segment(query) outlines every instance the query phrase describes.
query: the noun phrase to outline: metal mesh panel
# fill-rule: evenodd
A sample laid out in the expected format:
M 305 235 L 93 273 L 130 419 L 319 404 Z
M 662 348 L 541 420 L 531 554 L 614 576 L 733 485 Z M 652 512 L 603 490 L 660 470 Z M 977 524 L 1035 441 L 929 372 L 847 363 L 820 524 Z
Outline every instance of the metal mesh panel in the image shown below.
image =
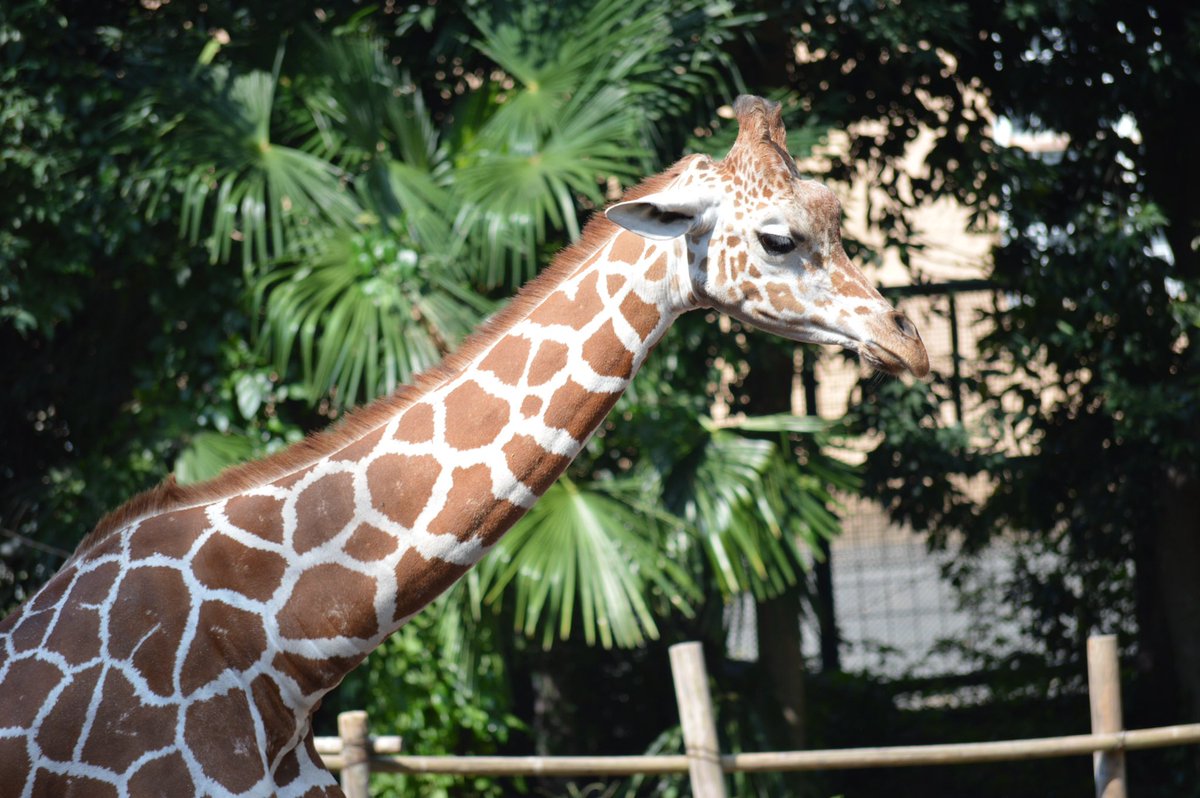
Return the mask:
M 891 523 L 880 505 L 860 497 L 844 497 L 843 534 L 831 544 L 831 566 L 836 617 L 841 641 L 841 665 L 848 671 L 867 670 L 882 676 L 927 676 L 967 671 L 971 666 L 959 656 L 934 650 L 939 640 L 967 640 L 973 632 L 973 619 L 958 606 L 955 592 L 941 574 L 950 553 L 929 551 L 926 536 Z M 986 330 L 980 311 L 994 301 L 992 291 L 978 289 L 964 292 L 909 296 L 896 303 L 918 325 L 929 352 L 932 370 L 949 378 L 958 373 L 967 374 L 976 357 L 977 341 Z M 826 355 L 817 363 L 817 409 L 824 418 L 837 418 L 847 410 L 860 376 L 859 367 L 854 361 Z M 1009 558 L 1004 547 L 995 547 L 981 556 L 978 566 L 983 573 L 1001 574 Z M 975 408 L 969 396 L 962 396 L 959 402 L 947 402 L 942 411 L 945 421 L 952 422 L 963 414 L 969 424 Z M 806 623 L 805 652 L 815 655 L 818 647 L 816 624 Z M 852 445 L 852 459 L 875 447 L 877 441 L 860 441 Z
M 950 553 L 930 552 L 926 536 L 892 523 L 882 508 L 867 497 L 847 497 L 843 534 L 832 543 L 832 564 L 834 605 L 842 643 L 840 664 L 848 671 L 868 670 L 881 676 L 931 676 L 964 671 L 971 667 L 957 655 L 935 651 L 937 641 L 967 639 L 973 632 L 972 616 L 961 610 L 952 586 L 941 575 Z M 909 296 L 898 301 L 898 307 L 916 322 L 929 352 L 931 370 L 953 379 L 956 373 L 967 373 L 976 359 L 977 342 L 986 330 L 980 311 L 992 304 L 991 291 L 975 289 L 967 292 Z M 852 363 L 825 357 L 817 368 L 818 389 L 817 408 L 824 418 L 838 418 L 850 404 L 859 373 Z M 952 422 L 965 415 L 969 425 L 974 408 L 970 397 L 960 396 L 958 402 L 948 402 L 942 409 L 943 421 Z M 983 554 L 978 568 L 999 575 L 1007 568 L 1008 557 L 1001 546 Z M 818 642 L 815 628 L 804 638 L 815 652 Z M 865 452 L 878 442 L 860 442 Z
M 857 495 L 843 497 L 843 533 L 830 544 L 833 600 L 840 640 L 841 667 L 848 671 L 868 671 L 881 677 L 925 677 L 970 672 L 974 666 L 952 647 L 939 647 L 939 641 L 973 642 L 980 633 L 973 615 L 959 606 L 957 594 L 942 574 L 952 551 L 929 551 L 927 536 L 892 523 L 880 505 Z M 954 375 L 971 376 L 972 364 L 977 362 L 978 340 L 987 330 L 983 312 L 995 301 L 994 293 L 976 282 L 967 290 L 938 292 L 937 287 L 920 289 L 895 303 L 918 325 L 930 356 L 931 369 L 953 382 Z M 814 348 L 806 350 L 808 357 L 820 353 L 815 366 L 817 411 L 823 418 L 839 419 L 851 403 L 862 373 L 858 361 Z M 728 651 L 734 658 L 751 660 L 757 658 L 757 633 L 751 597 L 743 597 L 727 607 Z M 1000 541 L 974 559 L 976 581 L 994 581 L 1007 573 L 1012 552 Z M 962 417 L 970 427 L 979 405 L 964 392 L 941 408 L 944 422 L 953 423 Z M 813 661 L 819 659 L 820 634 L 814 618 L 803 618 L 804 654 Z M 849 441 L 848 460 L 862 459 L 879 441 Z M 797 378 L 793 396 L 794 412 L 808 413 L 802 381 Z M 980 481 L 967 489 L 981 498 L 988 485 Z M 1020 641 L 1019 629 L 1002 629 L 1011 641 Z

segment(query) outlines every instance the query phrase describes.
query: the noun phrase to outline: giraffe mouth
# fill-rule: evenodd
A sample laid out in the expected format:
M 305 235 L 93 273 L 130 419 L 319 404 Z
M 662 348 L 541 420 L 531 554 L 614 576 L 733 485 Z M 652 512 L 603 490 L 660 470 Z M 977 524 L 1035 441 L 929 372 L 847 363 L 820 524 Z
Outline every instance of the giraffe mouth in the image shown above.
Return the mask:
M 881 371 L 893 377 L 898 377 L 906 370 L 906 366 L 902 361 L 883 350 L 870 344 L 865 344 L 858 347 L 858 353 L 861 359 L 877 371 Z
M 849 331 L 839 329 L 813 319 L 805 319 L 802 326 L 794 323 L 790 325 L 767 311 L 760 309 L 759 313 L 763 318 L 753 319 L 736 312 L 730 312 L 734 317 L 760 328 L 797 342 L 843 347 L 857 353 L 861 359 L 873 368 L 896 378 L 908 371 L 921 380 L 930 372 L 927 352 L 914 326 L 907 328 L 906 334 L 898 335 L 891 331 L 884 332 L 880 337 L 888 339 L 891 346 L 886 346 L 878 341 L 873 333 L 865 340 Z M 894 313 L 889 314 L 889 320 L 898 314 Z
M 861 359 L 873 368 L 894 377 L 899 377 L 906 371 L 910 372 L 919 379 L 924 378 L 929 372 L 928 356 L 923 345 L 918 342 L 915 350 L 907 357 L 896 353 L 874 342 L 864 342 L 855 347 Z

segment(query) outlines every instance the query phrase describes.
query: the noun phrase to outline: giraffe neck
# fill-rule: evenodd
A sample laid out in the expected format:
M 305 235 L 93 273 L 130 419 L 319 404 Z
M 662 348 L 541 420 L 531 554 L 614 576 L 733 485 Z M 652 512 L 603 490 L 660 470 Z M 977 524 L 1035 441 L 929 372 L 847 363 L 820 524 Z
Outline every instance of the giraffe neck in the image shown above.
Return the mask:
M 619 398 L 645 357 L 687 305 L 687 250 L 682 242 L 653 243 L 622 230 L 610 236 L 584 261 L 507 326 L 480 344 L 462 366 L 374 427 L 298 471 L 207 504 L 153 516 L 130 525 L 114 539 L 132 553 L 161 555 L 191 539 L 185 551 L 201 587 L 212 592 L 209 602 L 190 596 L 191 607 L 200 602 L 199 646 L 207 646 L 204 626 L 218 615 L 225 626 L 244 625 L 251 614 L 263 618 L 261 633 L 242 636 L 243 660 L 264 663 L 291 708 L 302 714 L 388 635 L 449 586 L 482 557 L 567 467 Z M 189 677 L 188 655 L 179 653 L 176 664 L 186 688 L 213 674 Z M 168 576 L 157 592 L 172 592 L 176 581 Z M 104 544 L 93 555 L 114 549 Z
M 267 477 L 249 485 L 214 485 L 186 500 L 123 517 L 94 537 L 19 612 L 0 622 L 0 685 L 21 699 L 0 707 L 0 750 L 14 749 L 11 773 L 0 756 L 0 773 L 17 785 L 58 772 L 96 787 L 158 781 L 172 794 L 190 794 L 214 783 L 229 791 L 296 794 L 329 780 L 310 744 L 309 718 L 316 702 L 390 633 L 454 582 L 498 540 L 563 471 L 605 417 L 656 342 L 688 304 L 688 253 L 683 241 L 649 245 L 634 234 L 613 231 L 577 266 L 563 266 L 550 283 L 522 296 L 514 312 L 413 397 L 379 405 L 396 411 L 366 416 L 379 423 L 351 425 L 354 432 L 289 469 L 268 464 Z
M 304 525 L 299 502 L 338 512 L 335 521 L 324 524 L 312 544 L 301 544 L 294 532 L 291 546 L 312 560 L 279 616 L 280 648 L 291 658 L 313 659 L 314 647 L 339 667 L 320 667 L 322 687 L 332 687 L 349 668 L 480 559 L 560 475 L 605 418 L 655 344 L 687 305 L 686 297 L 687 253 L 683 242 L 649 243 L 629 232 L 616 233 L 513 324 L 494 335 L 460 371 L 428 391 L 381 426 L 295 477 L 298 531 Z M 331 600 L 339 603 L 340 612 L 328 612 Z
M 378 644 L 479 560 L 565 469 L 609 412 L 650 350 L 688 303 L 688 252 L 683 242 L 648 243 L 631 233 L 613 231 L 577 266 L 564 265 L 549 284 L 525 293 L 501 326 L 475 342 L 422 391 L 366 425 L 292 469 L 276 468 L 255 484 L 176 503 L 137 515 L 96 536 L 19 612 L 0 623 L 0 681 L 25 697 L 15 707 L 0 707 L 0 730 L 34 762 L 84 772 L 119 783 L 129 762 L 146 760 L 151 748 L 179 782 L 171 788 L 184 795 L 211 781 L 235 792 L 272 785 L 283 795 L 329 779 L 305 741 L 314 705 Z M 41 732 L 40 708 L 80 720 L 69 751 Z M 113 738 L 90 728 L 112 716 L 154 726 L 153 733 Z M 206 744 L 219 725 L 223 745 Z M 33 775 L 12 773 L 16 784 Z

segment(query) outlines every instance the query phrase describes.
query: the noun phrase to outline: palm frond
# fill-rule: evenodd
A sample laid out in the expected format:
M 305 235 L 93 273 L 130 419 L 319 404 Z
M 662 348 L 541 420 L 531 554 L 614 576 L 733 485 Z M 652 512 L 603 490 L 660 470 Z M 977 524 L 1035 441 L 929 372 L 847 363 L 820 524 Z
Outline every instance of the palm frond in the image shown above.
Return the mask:
M 748 590 L 760 597 L 770 597 L 796 583 L 806 561 L 805 550 L 811 551 L 821 540 L 839 533 L 836 493 L 854 490 L 857 484 L 856 469 L 821 452 L 827 441 L 827 425 L 817 419 L 783 415 L 734 418 L 718 423 L 699 418 L 699 425 L 707 434 L 663 468 L 662 495 L 667 508 L 683 517 L 725 596 Z M 806 447 L 803 464 L 792 450 L 798 435 L 808 435 L 815 446 Z M 766 438 L 745 436 L 765 432 L 779 432 L 781 446 Z
M 748 438 L 720 430 L 713 430 L 679 461 L 665 477 L 663 489 L 666 506 L 685 520 L 695 532 L 707 555 L 722 592 L 729 594 L 750 589 L 768 578 L 767 566 L 753 525 L 748 525 L 747 510 L 755 506 L 756 495 L 761 492 L 762 475 L 771 460 L 776 447 L 770 441 Z
M 367 233 L 342 235 L 328 239 L 317 254 L 296 264 L 286 264 L 267 271 L 255 284 L 256 303 L 264 308 L 263 340 L 279 370 L 283 371 L 297 353 L 303 382 L 312 400 L 332 390 L 336 401 L 344 406 L 389 392 L 419 372 L 435 364 L 491 310 L 491 304 L 462 285 L 452 269 L 444 269 L 436 256 L 418 252 L 387 232 L 377 229 Z
M 204 481 L 214 477 L 227 467 L 249 460 L 257 451 L 255 442 L 251 437 L 230 433 L 223 433 L 215 431 L 204 431 L 194 435 L 176 459 L 173 472 L 175 478 L 181 485 Z
M 578 623 L 588 644 L 600 643 L 604 648 L 637 646 L 658 634 L 649 597 L 656 591 L 684 610 L 696 591 L 682 567 L 661 556 L 654 542 L 657 531 L 671 519 L 635 504 L 597 484 L 577 484 L 564 477 L 555 483 L 478 568 L 480 589 L 485 602 L 496 603 L 505 595 L 512 603 L 517 631 L 538 638 L 547 649 L 556 637 L 566 640 Z
M 456 192 L 466 206 L 459 223 L 472 231 L 480 245 L 503 254 L 504 234 L 518 241 L 518 249 L 510 251 L 514 283 L 529 278 L 538 264 L 536 255 L 551 231 L 560 230 L 572 239 L 578 237 L 581 228 L 576 209 L 580 198 L 595 206 L 604 204 L 603 177 L 611 175 L 630 180 L 636 172 L 632 156 L 635 125 L 618 89 L 606 89 L 596 94 L 556 103 L 556 123 L 550 131 L 535 135 L 507 122 L 507 102 L 482 133 L 471 156 L 456 174 Z M 496 257 L 484 258 L 492 267 L 488 275 L 497 278 Z
M 193 166 L 182 185 L 181 232 L 193 243 L 206 238 L 213 261 L 229 260 L 234 240 L 242 240 L 242 260 L 246 268 L 285 253 L 291 233 L 319 222 L 351 227 L 362 210 L 343 184 L 343 172 L 326 160 L 272 140 L 272 121 L 276 81 L 270 73 L 256 71 L 234 76 L 222 68 L 215 67 L 198 77 L 180 119 L 166 132 L 176 156 Z
M 704 420 L 700 423 L 716 428 L 734 429 L 749 432 L 783 432 L 812 434 L 827 431 L 831 423 L 816 416 L 801 416 L 788 413 L 779 414 L 752 416 L 732 416 L 717 424 Z

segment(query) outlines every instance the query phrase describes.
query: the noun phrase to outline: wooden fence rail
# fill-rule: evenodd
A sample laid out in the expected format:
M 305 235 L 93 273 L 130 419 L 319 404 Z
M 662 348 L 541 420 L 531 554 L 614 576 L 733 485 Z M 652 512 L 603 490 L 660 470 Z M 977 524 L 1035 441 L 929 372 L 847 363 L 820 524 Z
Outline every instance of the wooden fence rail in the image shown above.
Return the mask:
M 1089 695 L 1092 703 L 1093 733 L 1084 735 L 976 743 L 732 754 L 720 754 L 708 732 L 712 721 L 711 706 L 699 643 L 672 647 L 671 655 L 687 753 L 682 755 L 638 756 L 505 757 L 495 756 L 464 757 L 399 755 L 402 740 L 394 736 L 369 738 L 364 712 L 339 715 L 339 737 L 316 738 L 317 751 L 329 769 L 342 772 L 342 784 L 348 798 L 367 798 L 366 775 L 370 772 L 491 776 L 620 777 L 638 775 L 689 774 L 696 797 L 725 798 L 724 774 L 736 772 L 802 771 L 963 764 L 1094 755 L 1096 798 L 1125 798 L 1124 753 L 1130 750 L 1200 743 L 1200 723 L 1135 730 L 1121 729 L 1120 696 L 1115 638 L 1108 636 L 1089 639 L 1088 651 Z

